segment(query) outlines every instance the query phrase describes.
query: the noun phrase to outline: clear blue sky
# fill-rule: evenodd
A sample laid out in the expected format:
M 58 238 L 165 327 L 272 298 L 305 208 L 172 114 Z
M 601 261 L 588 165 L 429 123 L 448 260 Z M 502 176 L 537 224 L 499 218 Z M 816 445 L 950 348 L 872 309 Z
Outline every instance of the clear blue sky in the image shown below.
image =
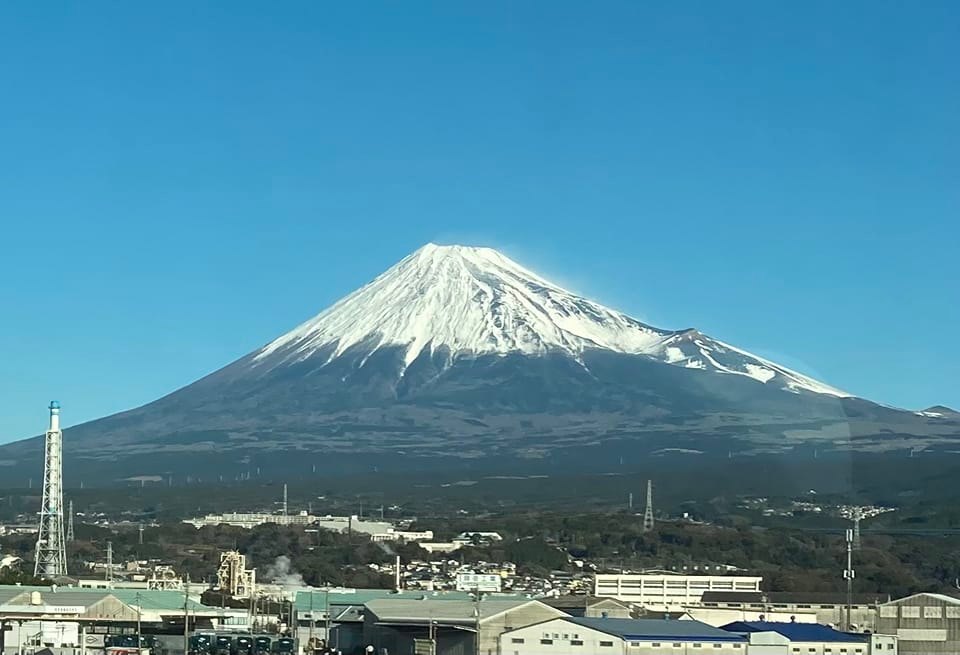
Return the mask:
M 917 408 L 938 402 L 960 406 L 958 210 L 960 206 L 960 4 L 953 2 L 871 2 L 331 3 L 308 2 L 2 3 L 0 11 L 0 442 L 41 432 L 48 400 L 59 398 L 67 425 L 148 402 L 231 361 L 292 327 L 428 241 L 490 245 L 579 292 L 666 328 L 698 327 L 711 335 L 803 369 L 838 387 L 885 403 Z

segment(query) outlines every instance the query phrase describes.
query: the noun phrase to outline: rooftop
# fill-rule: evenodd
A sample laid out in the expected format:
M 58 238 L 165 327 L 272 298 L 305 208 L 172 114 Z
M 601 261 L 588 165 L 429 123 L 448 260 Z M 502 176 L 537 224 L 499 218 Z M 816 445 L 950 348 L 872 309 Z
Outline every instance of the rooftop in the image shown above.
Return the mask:
M 439 622 L 462 623 L 475 621 L 478 608 L 480 621 L 535 601 L 529 599 L 515 600 L 484 600 L 479 603 L 466 600 L 435 600 L 397 599 L 375 599 L 365 604 L 367 608 L 380 622 Z
M 846 594 L 837 592 L 766 592 L 744 591 L 705 591 L 702 596 L 701 603 L 735 603 L 758 604 L 763 603 L 765 596 L 767 604 L 846 604 Z M 853 604 L 862 605 L 869 605 L 886 602 L 890 597 L 882 594 L 854 594 L 853 599 Z
M 628 603 L 611 598 L 582 595 L 566 595 L 555 597 L 542 599 L 542 602 L 556 608 L 564 609 L 569 608 L 584 608 L 599 604 L 615 606 L 626 608 L 631 607 Z
M 686 620 L 640 619 L 570 617 L 565 620 L 602 632 L 620 637 L 626 640 L 659 639 L 666 641 L 673 639 L 701 639 L 708 641 L 740 642 L 745 641 L 743 637 L 698 621 Z
M 890 604 L 895 604 L 918 597 L 924 597 L 931 598 L 944 603 L 955 605 L 960 605 L 960 598 L 937 593 L 922 592 L 922 593 L 913 594 L 909 596 L 889 601 Z
M 789 639 L 793 642 L 828 642 L 851 643 L 863 643 L 869 639 L 869 635 L 840 632 L 826 625 L 814 624 L 756 621 L 745 622 L 741 621 L 722 626 L 723 630 L 742 633 L 761 632 L 775 632 Z
M 139 605 L 142 610 L 166 610 L 183 612 L 185 597 L 183 592 L 166 590 L 126 589 L 108 589 L 69 587 L 34 586 L 0 585 L 0 604 L 10 604 L 12 600 L 16 599 L 16 604 L 29 604 L 29 596 L 32 591 L 40 592 L 42 604 L 69 606 L 92 606 L 110 595 L 123 604 L 134 607 Z M 188 604 L 190 611 L 209 611 L 211 608 L 189 599 Z M 22 595 L 22 599 L 16 598 Z
M 363 605 L 371 601 L 384 599 L 424 601 L 428 600 L 449 601 L 473 601 L 470 592 L 460 591 L 440 591 L 406 590 L 399 592 L 389 589 L 341 589 L 301 591 L 296 594 L 295 609 L 300 612 L 319 611 L 324 609 L 327 605 L 338 606 Z M 521 600 L 531 600 L 526 596 L 518 594 L 491 594 L 484 595 L 484 602 L 504 600 L 512 601 Z

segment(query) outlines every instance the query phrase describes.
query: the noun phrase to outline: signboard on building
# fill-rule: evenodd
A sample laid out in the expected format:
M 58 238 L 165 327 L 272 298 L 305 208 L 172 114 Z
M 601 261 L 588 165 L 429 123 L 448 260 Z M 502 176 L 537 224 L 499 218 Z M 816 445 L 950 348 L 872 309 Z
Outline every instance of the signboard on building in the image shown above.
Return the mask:
M 83 614 L 86 610 L 85 606 L 62 606 L 40 605 L 4 605 L 4 612 L 11 614 Z
M 502 579 L 499 575 L 493 574 L 478 574 L 466 573 L 464 574 L 458 574 L 456 580 L 456 590 L 463 591 L 500 592 L 502 587 Z

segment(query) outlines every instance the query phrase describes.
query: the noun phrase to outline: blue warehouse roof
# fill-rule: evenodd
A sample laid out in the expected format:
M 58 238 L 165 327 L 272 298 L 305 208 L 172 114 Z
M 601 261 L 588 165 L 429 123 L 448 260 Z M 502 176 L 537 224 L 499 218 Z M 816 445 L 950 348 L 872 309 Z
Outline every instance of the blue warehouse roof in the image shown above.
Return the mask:
M 776 632 L 794 642 L 828 642 L 851 643 L 863 643 L 869 639 L 869 635 L 855 634 L 842 632 L 825 625 L 811 623 L 771 622 L 758 621 L 754 622 L 736 622 L 723 626 L 723 630 L 745 633 L 754 632 Z
M 619 637 L 625 640 L 651 640 L 676 641 L 701 639 L 705 641 L 734 642 L 744 642 L 746 638 L 726 630 L 720 629 L 698 621 L 681 620 L 571 617 L 563 619 L 573 623 Z

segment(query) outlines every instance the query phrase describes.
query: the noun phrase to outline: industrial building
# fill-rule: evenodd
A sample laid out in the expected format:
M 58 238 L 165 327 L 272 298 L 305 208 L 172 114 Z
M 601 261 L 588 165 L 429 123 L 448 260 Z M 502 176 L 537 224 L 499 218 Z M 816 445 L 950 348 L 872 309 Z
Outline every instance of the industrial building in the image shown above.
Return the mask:
M 960 653 L 960 599 L 945 595 L 933 593 L 920 593 L 881 604 L 878 609 L 877 632 L 894 635 L 899 638 L 899 652 L 904 655 L 932 655 L 949 653 L 953 654 Z
M 362 589 L 332 588 L 297 592 L 294 604 L 294 622 L 300 644 L 307 644 L 310 638 L 327 639 L 329 643 L 346 652 L 364 646 L 364 619 L 368 603 L 383 600 L 417 604 L 431 602 L 444 602 L 475 603 L 471 593 L 452 591 L 430 592 L 419 590 Z M 483 605 L 493 602 L 529 602 L 529 598 L 508 594 L 484 595 Z
M 464 655 L 468 653 L 482 655 L 498 655 L 501 636 L 505 631 L 538 623 L 566 615 L 560 611 L 535 600 L 526 599 L 510 600 L 428 600 L 378 599 L 366 602 L 364 614 L 364 641 L 373 646 L 377 652 L 399 653 L 432 652 L 438 655 Z M 431 642 L 435 643 L 435 650 L 430 650 Z
M 552 598 L 543 598 L 541 601 L 572 616 L 600 618 L 638 618 L 637 613 L 630 604 L 610 598 L 600 598 L 584 595 L 566 595 Z
M 709 653 L 713 655 L 746 655 L 749 640 L 746 636 L 723 630 L 695 621 L 680 621 L 657 619 L 638 619 L 571 617 L 562 617 L 507 631 L 500 638 L 500 655 L 567 655 L 580 652 L 586 655 L 623 655 L 627 653 L 646 654 L 697 655 Z
M 371 534 L 371 540 L 376 542 L 387 541 L 410 542 L 431 541 L 434 537 L 433 530 L 415 531 L 398 530 L 393 528 L 388 528 L 386 532 Z
M 643 606 L 649 609 L 678 609 L 686 605 L 696 605 L 700 603 L 704 593 L 712 591 L 747 592 L 759 592 L 762 578 L 750 576 L 736 576 L 684 575 L 668 574 L 596 574 L 594 581 L 594 595 L 613 598 Z
M 700 605 L 707 610 L 716 610 L 712 613 L 721 618 L 727 609 L 727 615 L 738 610 L 743 616 L 731 617 L 730 623 L 735 620 L 762 620 L 761 615 L 768 621 L 790 621 L 840 626 L 845 623 L 847 596 L 843 593 L 821 592 L 742 592 L 708 591 L 703 594 Z M 875 617 L 877 606 L 890 600 L 889 596 L 878 594 L 854 594 L 851 598 L 850 614 L 851 628 L 855 632 L 876 631 Z
M 190 628 L 211 629 L 229 623 L 233 611 L 204 606 L 185 597 L 183 593 L 167 591 L 133 590 L 108 590 L 0 585 L 0 623 L 5 628 L 0 631 L 0 649 L 35 650 L 39 648 L 78 648 L 81 652 L 89 648 L 103 648 L 105 636 L 109 634 L 135 634 L 137 624 L 146 632 L 153 634 L 169 634 L 174 645 L 182 644 L 185 618 L 189 617 Z
M 253 513 L 236 513 L 210 514 L 197 518 L 186 519 L 182 522 L 192 525 L 198 529 L 205 526 L 227 525 L 249 529 L 263 524 L 274 524 L 288 526 L 308 526 L 340 532 L 353 532 L 371 535 L 384 535 L 395 529 L 392 523 L 385 521 L 367 521 L 355 515 L 348 516 L 314 515 L 304 511 L 293 514 Z
M 724 630 L 747 635 L 754 633 L 776 633 L 789 640 L 789 655 L 879 655 L 884 654 L 897 655 L 897 638 L 889 635 L 840 632 L 826 625 L 789 622 L 778 622 L 759 621 L 755 622 L 736 622 L 722 627 Z

